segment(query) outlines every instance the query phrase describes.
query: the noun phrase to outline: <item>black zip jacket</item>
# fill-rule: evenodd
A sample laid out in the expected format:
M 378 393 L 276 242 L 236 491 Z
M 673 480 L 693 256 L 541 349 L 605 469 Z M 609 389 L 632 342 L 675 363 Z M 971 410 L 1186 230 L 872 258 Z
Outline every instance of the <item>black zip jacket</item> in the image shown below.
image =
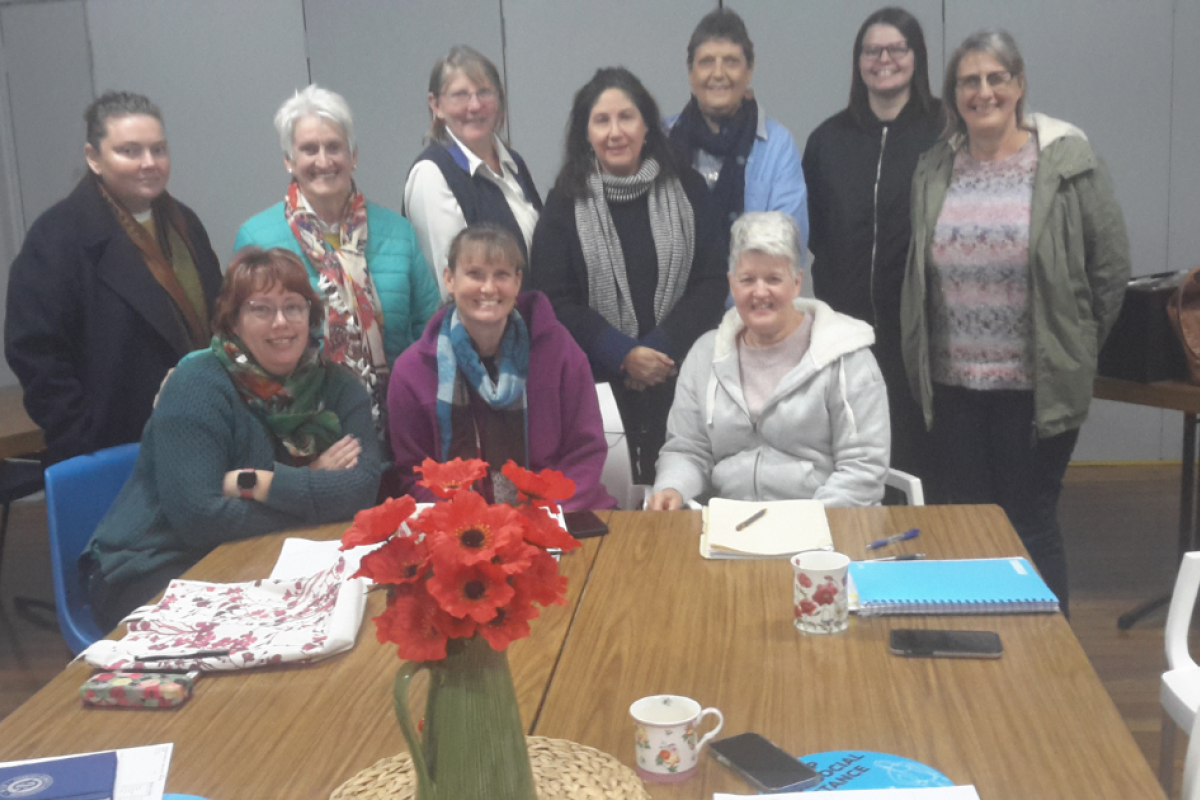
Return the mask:
M 807 139 L 802 165 L 807 188 L 814 294 L 837 310 L 876 325 L 877 335 L 894 326 L 898 335 L 900 293 L 911 231 L 910 214 L 911 183 L 919 155 L 935 143 L 943 128 L 941 103 L 935 100 L 932 110 L 922 114 L 915 101 L 910 101 L 893 121 L 881 122 L 867 109 L 871 121 L 860 127 L 846 109 L 825 121 Z

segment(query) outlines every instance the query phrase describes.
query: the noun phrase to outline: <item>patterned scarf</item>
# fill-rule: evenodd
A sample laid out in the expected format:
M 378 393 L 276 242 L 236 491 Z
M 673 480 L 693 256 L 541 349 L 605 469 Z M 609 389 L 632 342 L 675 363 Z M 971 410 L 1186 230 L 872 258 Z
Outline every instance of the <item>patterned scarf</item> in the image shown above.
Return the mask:
M 658 263 L 658 277 L 654 301 L 655 322 L 660 323 L 682 296 L 689 277 L 695 247 L 694 212 L 677 177 L 658 180 L 659 166 L 655 159 L 647 157 L 635 175 L 622 177 L 596 171 L 588 177 L 589 194 L 575 202 L 575 218 L 588 275 L 589 305 L 616 329 L 629 336 L 638 338 L 638 324 L 630 293 L 621 243 L 608 206 L 609 202 L 630 202 L 649 192 L 649 217 Z
M 717 181 L 710 189 L 727 227 L 744 211 L 745 173 L 747 160 L 756 138 L 758 120 L 757 102 L 751 98 L 746 99 L 732 116 L 724 121 L 719 132 L 713 133 L 700 110 L 694 95 L 670 131 L 669 140 L 681 163 L 694 164 L 697 149 L 723 159 Z
M 318 344 L 311 340 L 296 366 L 283 382 L 266 372 L 246 349 L 238 337 L 226 338 L 217 334 L 211 341 L 210 348 L 227 372 L 243 400 L 254 414 L 262 420 L 274 440 L 277 460 L 295 466 L 308 465 L 342 436 L 342 428 L 338 415 L 323 408 L 327 369 Z
M 326 359 L 348 366 L 368 390 L 372 401 L 372 415 L 381 439 L 386 439 L 386 406 L 384 399 L 390 370 L 383 344 L 383 317 L 381 307 L 365 257 L 368 234 L 366 207 L 363 195 L 352 185 L 346 213 L 339 228 L 341 248 L 334 248 L 324 239 L 324 230 L 318 216 L 307 208 L 300 195 L 298 184 L 294 181 L 288 185 L 285 201 L 285 216 L 303 252 L 318 272 L 318 288 L 327 302 L 324 336 Z
M 89 171 L 88 175 L 114 214 L 119 224 L 138 249 L 152 275 L 173 300 L 176 312 L 182 317 L 181 322 L 190 350 L 201 349 L 209 337 L 208 326 L 187 296 L 174 271 L 167 226 L 174 227 L 189 251 L 194 265 L 198 268 L 201 263 L 188 234 L 187 225 L 174 199 L 164 190 L 151 204 L 157 235 L 153 238 L 146 229 L 107 188 L 95 174 Z
M 510 313 L 495 359 L 498 365 L 498 378 L 493 382 L 460 319 L 457 308 L 452 307 L 445 315 L 440 326 L 437 344 L 438 385 L 436 407 L 439 431 L 441 458 L 443 462 L 455 456 L 474 458 L 485 457 L 497 471 L 509 457 L 523 466 L 527 465 L 528 439 L 528 421 L 525 388 L 529 369 L 530 337 L 526 323 L 515 309 Z M 487 441 L 507 444 L 501 447 L 486 447 L 475 427 L 467 383 L 494 413 L 493 418 L 498 422 L 520 427 L 518 435 L 505 437 L 505 431 L 487 429 Z M 454 441 L 464 443 L 452 448 Z

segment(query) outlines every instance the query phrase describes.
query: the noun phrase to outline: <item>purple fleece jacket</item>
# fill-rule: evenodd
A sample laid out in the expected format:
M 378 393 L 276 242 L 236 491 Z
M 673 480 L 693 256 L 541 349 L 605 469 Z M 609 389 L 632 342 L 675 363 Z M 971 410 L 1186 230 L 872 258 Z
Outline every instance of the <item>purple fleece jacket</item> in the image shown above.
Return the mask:
M 529 427 L 529 469 L 536 471 L 548 468 L 559 470 L 576 483 L 575 496 L 560 505 L 567 510 L 615 508 L 616 502 L 599 482 L 608 449 L 591 371 L 587 358 L 566 329 L 559 323 L 545 294 L 536 291 L 520 293 L 516 304 L 529 329 L 531 345 L 529 374 L 526 387 Z M 439 459 L 441 450 L 436 411 L 437 375 L 436 349 L 439 330 L 447 308 L 433 315 L 420 339 L 404 351 L 392 369 L 388 394 L 388 406 L 391 443 L 405 490 L 423 503 L 438 499 L 418 483 L 412 469 L 426 458 Z

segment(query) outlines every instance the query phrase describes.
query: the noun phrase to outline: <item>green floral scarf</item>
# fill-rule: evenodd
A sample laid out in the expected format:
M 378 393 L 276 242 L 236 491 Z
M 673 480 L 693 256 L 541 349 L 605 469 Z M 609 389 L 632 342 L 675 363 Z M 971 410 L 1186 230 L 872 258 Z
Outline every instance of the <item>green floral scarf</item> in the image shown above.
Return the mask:
M 324 395 L 327 376 L 326 365 L 316 344 L 310 343 L 294 370 L 283 382 L 267 373 L 246 349 L 238 337 L 226 338 L 216 334 L 211 340 L 211 350 L 228 373 L 244 402 L 264 423 L 276 444 L 276 454 L 281 462 L 297 466 L 308 465 L 342 436 L 342 428 L 338 415 L 324 408 Z

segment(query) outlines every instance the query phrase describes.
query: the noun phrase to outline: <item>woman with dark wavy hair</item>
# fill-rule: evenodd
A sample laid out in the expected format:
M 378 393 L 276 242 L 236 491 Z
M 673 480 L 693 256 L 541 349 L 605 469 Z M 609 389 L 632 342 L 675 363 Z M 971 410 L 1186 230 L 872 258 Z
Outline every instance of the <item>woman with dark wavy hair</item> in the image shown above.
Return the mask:
M 931 94 L 925 40 L 919 21 L 903 8 L 887 7 L 872 13 L 862 24 L 853 44 L 849 106 L 814 129 L 807 142 L 802 163 L 807 185 L 814 294 L 838 311 L 866 321 L 875 327 L 874 353 L 887 383 L 892 435 L 892 466 L 927 478 L 932 468 L 921 411 L 909 392 L 900 345 L 899 299 L 910 235 L 909 198 L 918 157 L 935 143 L 944 124 L 942 104 Z
M 637 483 L 652 483 L 658 452 L 665 438 L 666 419 L 673 397 L 676 368 L 697 338 L 719 322 L 727 289 L 724 274 L 725 233 L 703 179 L 689 167 L 676 165 L 662 127 L 658 106 L 641 82 L 625 68 L 601 68 L 575 96 L 568 124 L 564 163 L 535 232 L 531 274 L 532 287 L 547 294 L 559 319 L 587 355 L 596 380 L 611 382 L 626 430 Z

